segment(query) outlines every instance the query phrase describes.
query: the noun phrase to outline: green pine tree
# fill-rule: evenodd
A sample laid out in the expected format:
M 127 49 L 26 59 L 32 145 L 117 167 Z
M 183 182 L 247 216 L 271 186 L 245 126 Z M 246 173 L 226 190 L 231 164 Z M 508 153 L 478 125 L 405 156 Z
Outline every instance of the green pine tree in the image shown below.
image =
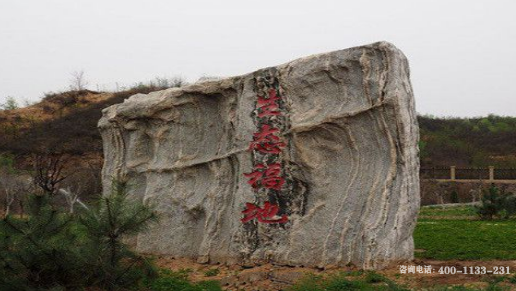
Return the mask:
M 100 198 L 95 206 L 84 210 L 78 215 L 72 215 L 52 203 L 52 196 L 50 192 L 29 195 L 29 208 L 26 219 L 9 216 L 0 221 L 0 291 L 35 290 L 47 290 L 59 288 L 69 290 L 77 290 L 92 286 L 109 290 L 136 285 L 152 277 L 157 273 L 150 261 L 130 250 L 124 240 L 144 230 L 153 222 L 157 220 L 156 214 L 149 205 L 128 198 L 125 184 L 115 182 L 112 195 Z
M 0 222 L 0 290 L 43 290 L 58 286 L 69 288 L 77 288 L 82 282 L 76 278 L 82 278 L 82 263 L 80 251 L 80 242 L 76 234 L 72 230 L 72 217 L 65 216 L 51 205 L 49 194 L 31 195 L 29 199 L 29 215 L 24 219 L 16 218 L 9 215 Z
M 112 194 L 99 200 L 95 208 L 84 212 L 80 216 L 80 223 L 85 227 L 87 235 L 92 243 L 92 249 L 88 253 L 96 255 L 89 260 L 95 263 L 97 272 L 94 277 L 97 285 L 112 291 L 118 286 L 127 286 L 135 283 L 142 278 L 155 275 L 155 271 L 151 263 L 145 258 L 130 250 L 124 240 L 147 229 L 152 222 L 156 222 L 158 218 L 156 214 L 149 205 L 129 198 L 127 194 L 127 185 L 124 183 L 114 182 Z
M 510 193 L 506 193 L 504 189 L 500 190 L 497 186 L 492 185 L 488 190 L 484 190 L 481 200 L 481 205 L 476 207 L 477 214 L 483 219 L 487 220 L 491 220 L 495 218 L 507 219 L 516 214 L 516 198 Z

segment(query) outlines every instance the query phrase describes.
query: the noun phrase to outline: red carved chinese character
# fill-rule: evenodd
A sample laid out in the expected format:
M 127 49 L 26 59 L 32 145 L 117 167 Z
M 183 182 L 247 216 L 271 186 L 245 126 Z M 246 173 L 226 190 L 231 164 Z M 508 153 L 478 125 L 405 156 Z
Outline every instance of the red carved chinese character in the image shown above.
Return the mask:
M 262 96 L 258 96 L 258 105 L 263 105 L 270 104 L 271 101 L 275 102 L 276 100 L 280 100 L 280 97 L 276 95 L 276 90 L 274 89 L 270 89 L 268 98 L 266 98 Z
M 260 131 L 254 134 L 254 140 L 250 143 L 249 150 L 255 149 L 263 153 L 272 153 L 277 154 L 281 152 L 281 148 L 285 147 L 286 145 L 284 142 L 280 142 L 279 136 L 273 135 L 277 132 L 279 132 L 279 129 L 270 127 L 270 125 L 265 124 L 261 126 Z
M 281 163 L 273 163 L 275 164 L 268 165 L 267 168 L 262 164 L 257 164 L 255 167 L 253 172 L 249 173 L 244 173 L 244 177 L 251 178 L 248 182 L 253 188 L 257 188 L 259 186 L 259 182 L 263 187 L 272 189 L 280 191 L 282 186 L 285 182 L 285 179 L 280 176 L 281 172 Z
M 245 223 L 257 217 L 258 222 L 265 223 L 284 223 L 288 221 L 287 215 L 283 215 L 278 219 L 270 219 L 275 217 L 279 210 L 279 205 L 274 205 L 267 201 L 264 203 L 264 207 L 262 208 L 254 204 L 250 203 L 246 203 L 246 209 L 242 213 L 244 214 L 244 218 L 241 219 L 242 223 Z
M 269 96 L 270 97 L 266 98 L 259 96 L 258 99 L 257 104 L 260 111 L 258 115 L 260 118 L 265 116 L 280 115 L 280 111 L 276 111 L 279 109 L 278 105 L 275 101 L 280 99 L 276 94 L 276 90 L 272 88 L 269 92 Z
M 282 186 L 285 182 L 285 180 L 281 177 L 280 176 L 281 170 L 281 166 L 279 163 L 275 163 L 270 165 L 269 166 L 265 172 L 265 178 L 263 178 L 261 182 L 264 187 L 280 191 Z
M 276 110 L 278 110 L 278 105 L 275 103 L 271 103 L 273 104 L 268 104 L 261 107 L 259 107 L 260 111 L 258 114 L 258 117 L 263 118 L 261 117 L 268 116 L 275 116 L 280 115 L 280 112 Z
M 260 144 L 256 145 L 255 149 L 262 153 L 271 154 L 278 154 L 281 152 L 281 148 L 285 147 L 286 145 L 285 143 L 281 142 L 270 142 L 272 143 L 268 143 Z
M 263 172 L 258 170 L 259 169 L 263 169 L 264 167 L 264 165 L 263 164 L 259 164 L 255 166 L 255 171 L 254 171 L 250 173 L 244 173 L 244 176 L 248 178 L 252 178 L 247 182 L 254 188 L 256 188 L 258 187 L 258 183 L 257 182 L 262 178 L 263 174 Z

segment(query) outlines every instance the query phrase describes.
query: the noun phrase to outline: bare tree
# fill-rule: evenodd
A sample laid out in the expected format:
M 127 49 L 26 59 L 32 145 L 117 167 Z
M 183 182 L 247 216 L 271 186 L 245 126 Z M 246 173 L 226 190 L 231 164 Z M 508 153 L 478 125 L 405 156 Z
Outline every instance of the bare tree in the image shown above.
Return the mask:
M 472 202 L 477 202 L 477 200 L 480 200 L 482 195 L 483 189 L 482 183 L 478 183 L 478 184 L 473 186 L 470 190 L 469 193 L 471 196 Z
M 4 217 L 7 217 L 13 211 L 14 203 L 17 201 L 20 208 L 20 212 L 23 212 L 24 195 L 28 194 L 32 190 L 31 187 L 30 179 L 27 179 L 26 175 L 19 173 L 10 173 L 4 169 L 0 169 L 0 188 L 3 195 L 3 210 L 2 208 Z
M 175 76 L 177 77 L 173 77 L 170 81 L 170 87 L 181 87 L 187 85 L 187 84 L 186 80 L 183 77 L 179 76 Z
M 48 154 L 44 155 L 39 155 L 35 156 L 34 161 L 34 175 L 33 180 L 35 185 L 42 189 L 46 193 L 52 195 L 57 193 L 59 183 L 68 178 L 62 172 L 64 166 L 62 154 Z
M 58 194 L 63 196 L 63 202 L 65 202 L 70 213 L 74 213 L 77 205 L 88 210 L 88 207 L 82 202 L 99 195 L 101 191 L 100 180 L 100 165 L 98 162 L 85 160 L 81 162 L 81 167 L 75 165 L 73 175 L 68 176 L 66 180 L 59 184 Z M 82 166 L 85 163 L 87 167 Z
M 12 188 L 9 188 L 4 186 L 4 194 L 5 192 L 4 201 L 4 218 L 8 216 L 9 215 L 11 211 L 11 207 L 14 202 L 16 197 L 15 192 Z
M 163 89 L 169 88 L 180 87 L 187 85 L 187 83 L 183 77 L 181 76 L 176 76 L 172 78 L 162 77 L 157 77 L 156 76 L 155 81 L 150 81 L 148 86 L 155 87 L 153 86 Z
M 164 77 L 156 77 L 155 80 L 155 82 L 151 81 L 149 83 L 150 87 L 151 86 L 155 85 L 156 87 L 163 88 L 170 88 L 170 82 L 168 78 Z
M 88 84 L 88 83 L 85 78 L 85 75 L 83 70 L 79 71 L 75 71 L 71 73 L 72 78 L 70 80 L 70 89 L 78 91 L 86 89 L 86 87 Z
M 67 205 L 68 205 L 69 213 L 73 214 L 74 212 L 74 208 L 77 203 L 83 207 L 83 208 L 88 209 L 88 207 L 80 200 L 81 188 L 80 186 L 77 186 L 76 189 L 72 190 L 71 187 L 67 187 L 66 189 L 62 189 L 62 188 L 58 190 L 58 193 L 62 194 L 65 198 Z
M 30 99 L 24 98 L 22 100 L 23 107 L 27 107 L 31 106 L 37 102 L 32 101 L 28 100 Z

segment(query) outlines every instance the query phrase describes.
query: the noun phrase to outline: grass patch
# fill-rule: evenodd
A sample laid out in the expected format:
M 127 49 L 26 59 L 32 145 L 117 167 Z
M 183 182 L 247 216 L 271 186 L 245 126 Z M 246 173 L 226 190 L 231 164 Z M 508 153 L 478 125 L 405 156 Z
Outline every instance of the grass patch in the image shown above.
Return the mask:
M 218 268 L 214 268 L 210 269 L 204 272 L 204 275 L 207 277 L 217 276 L 220 272 Z
M 350 276 L 350 274 L 345 272 L 338 273 L 326 276 L 322 276 L 313 274 L 308 274 L 291 287 L 286 290 L 291 291 L 330 291 L 353 290 L 372 290 L 397 291 L 406 290 L 387 278 L 375 272 L 368 272 L 364 275 L 359 277 L 355 276 Z
M 464 219 L 472 217 L 472 216 L 477 217 L 476 210 L 473 206 L 468 206 L 448 207 L 446 208 L 438 206 L 429 206 L 420 208 L 419 217 L 424 218 L 428 217 L 451 218 L 464 218 Z
M 286 289 L 286 291 L 325 291 L 362 290 L 371 291 L 375 290 L 386 291 L 400 291 L 417 290 L 440 291 L 494 291 L 511 290 L 510 287 L 497 285 L 504 281 L 510 281 L 506 278 L 501 278 L 497 281 L 491 282 L 484 288 L 469 287 L 458 285 L 448 285 L 411 289 L 403 286 L 378 273 L 371 271 L 364 271 L 358 277 L 356 273 L 351 276 L 349 272 L 341 272 L 328 275 L 324 275 L 308 274 L 301 279 L 292 286 Z
M 499 286 L 495 284 L 491 284 L 488 287 L 484 288 L 471 288 L 463 286 L 443 286 L 426 289 L 424 290 L 435 291 L 506 291 L 511 289 L 505 287 Z
M 493 221 L 434 219 L 419 219 L 414 234 L 415 248 L 425 250 L 414 254 L 419 258 L 445 260 L 491 260 L 495 259 L 504 260 L 512 260 L 516 259 L 516 220 Z
M 188 276 L 189 272 L 185 271 L 179 271 L 175 272 L 167 269 L 162 269 L 159 273 L 159 277 L 144 284 L 145 286 L 144 290 L 155 291 L 223 291 L 218 281 L 204 281 L 193 283 L 188 280 Z

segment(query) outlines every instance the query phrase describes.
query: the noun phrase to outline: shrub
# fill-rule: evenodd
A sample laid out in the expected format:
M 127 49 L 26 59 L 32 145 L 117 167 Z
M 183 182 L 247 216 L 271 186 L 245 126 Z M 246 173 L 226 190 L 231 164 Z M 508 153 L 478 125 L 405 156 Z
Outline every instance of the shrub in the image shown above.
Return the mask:
M 217 276 L 220 273 L 219 269 L 215 268 L 211 269 L 210 269 L 204 272 L 204 275 L 207 277 Z
M 52 205 L 52 192 L 29 195 L 29 211 L 26 219 L 15 218 L 9 215 L 0 222 L 0 290 L 47 290 L 52 288 L 77 289 L 93 286 L 109 290 L 137 285 L 141 281 L 155 277 L 156 273 L 151 262 L 131 251 L 122 240 L 143 230 L 153 221 L 158 218 L 149 205 L 127 199 L 125 183 L 114 183 L 113 192 L 110 196 L 99 199 L 97 205 L 77 215 L 71 215 Z
M 31 290 L 49 288 L 56 286 L 62 286 L 68 288 L 75 288 L 84 283 L 84 264 L 80 250 L 83 243 L 71 230 L 72 221 L 70 217 L 61 214 L 50 205 L 50 195 L 31 195 L 29 201 L 29 215 L 27 219 L 18 219 L 8 216 L 0 222 L 0 290 Z
M 381 275 L 377 273 L 373 272 L 368 272 L 365 278 L 365 281 L 368 283 L 375 283 L 388 282 L 388 279 Z
M 95 208 L 84 212 L 79 218 L 80 224 L 84 226 L 89 240 L 91 249 L 87 253 L 95 255 L 89 259 L 95 271 L 95 285 L 111 290 L 118 286 L 129 286 L 148 276 L 153 276 L 155 272 L 151 263 L 146 259 L 131 251 L 122 239 L 135 235 L 147 228 L 151 222 L 157 221 L 157 216 L 150 206 L 127 198 L 126 183 L 114 182 L 111 196 L 100 198 Z
M 500 189 L 493 185 L 488 190 L 484 190 L 481 201 L 481 205 L 476 207 L 477 214 L 484 220 L 491 220 L 494 218 L 507 219 L 516 214 L 516 197 L 513 196 L 512 193 L 506 193 L 504 188 L 500 192 Z
M 1 107 L 5 110 L 11 110 L 18 109 L 19 107 L 18 103 L 14 97 L 9 96 L 6 100 L 6 103 L 0 106 Z
M 451 203 L 459 203 L 459 201 L 458 192 L 455 190 L 454 189 L 451 193 L 451 198 L 450 196 Z

